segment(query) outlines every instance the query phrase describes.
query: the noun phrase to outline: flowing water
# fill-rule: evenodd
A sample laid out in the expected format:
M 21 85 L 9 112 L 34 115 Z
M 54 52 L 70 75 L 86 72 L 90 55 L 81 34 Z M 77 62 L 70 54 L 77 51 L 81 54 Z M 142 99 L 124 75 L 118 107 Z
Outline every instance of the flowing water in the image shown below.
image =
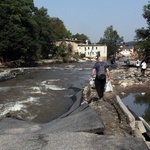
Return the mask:
M 0 82 L 0 117 L 7 116 L 16 117 L 25 120 L 42 123 L 48 122 L 53 120 L 57 118 L 66 112 L 67 112 L 74 102 L 74 100 L 70 98 L 86 85 L 89 84 L 89 79 L 91 71 L 91 68 L 94 64 L 90 62 L 83 62 L 81 63 L 77 63 L 55 64 L 50 64 L 44 67 L 26 68 L 25 74 L 16 77 L 16 78 L 2 82 Z M 132 93 L 123 99 L 124 104 L 129 106 L 133 111 L 137 113 L 138 116 L 143 116 L 150 119 L 149 117 L 150 111 L 150 101 L 149 99 L 150 95 L 142 95 Z
M 28 120 L 41 123 L 48 122 L 58 117 L 68 111 L 74 102 L 71 98 L 74 94 L 84 87 L 89 81 L 90 73 L 91 68 L 93 64 L 91 63 L 71 63 L 69 64 L 51 64 L 47 66 L 43 67 L 29 68 L 25 71 L 26 73 L 15 78 L 4 82 L 0 82 L 0 113 L 1 117 L 7 115 L 13 116 L 24 120 Z

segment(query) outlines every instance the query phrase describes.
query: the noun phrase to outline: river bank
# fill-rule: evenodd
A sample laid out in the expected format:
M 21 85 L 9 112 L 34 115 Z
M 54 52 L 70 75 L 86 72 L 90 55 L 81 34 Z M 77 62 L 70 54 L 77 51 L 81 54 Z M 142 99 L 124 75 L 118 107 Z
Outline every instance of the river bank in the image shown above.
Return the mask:
M 109 92 L 109 93 L 105 92 L 103 99 L 103 100 L 99 101 L 97 100 L 98 95 L 93 85 L 92 88 L 89 84 L 89 86 L 85 87 L 84 92 L 83 91 L 84 95 L 83 101 L 88 104 L 98 113 L 100 117 L 103 121 L 106 129 L 105 132 L 106 135 L 113 135 L 121 137 L 131 136 L 134 137 L 140 137 L 144 139 L 145 141 L 145 139 L 139 130 L 136 123 L 135 122 L 135 127 L 134 131 L 131 127 L 130 123 L 129 118 L 125 112 L 124 113 L 122 109 L 120 106 L 117 101 L 117 97 L 115 96 L 119 96 L 119 99 L 125 97 L 131 93 L 142 93 L 142 92 L 146 93 L 150 93 L 150 68 L 147 68 L 146 75 L 142 78 L 140 71 L 137 71 L 136 68 L 131 68 L 127 71 L 124 70 L 126 69 L 119 68 L 116 70 L 111 70 L 111 81 L 113 88 L 113 92 Z M 150 148 L 150 144 L 149 141 L 146 141 L 147 144 Z

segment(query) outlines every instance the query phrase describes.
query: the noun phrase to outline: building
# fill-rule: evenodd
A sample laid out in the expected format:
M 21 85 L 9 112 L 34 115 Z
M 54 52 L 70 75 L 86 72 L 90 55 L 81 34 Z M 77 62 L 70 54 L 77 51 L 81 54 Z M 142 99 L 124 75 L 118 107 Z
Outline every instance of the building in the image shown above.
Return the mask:
M 125 44 L 120 46 L 119 50 L 119 54 L 122 56 L 124 56 L 130 58 L 134 58 L 135 56 L 134 47 L 134 43 L 133 42 L 129 42 Z
M 83 41 L 75 39 L 74 41 L 73 39 L 71 40 L 66 39 L 66 40 L 62 42 L 65 42 L 66 45 L 71 45 L 72 47 L 72 52 L 73 54 L 77 53 L 79 55 L 83 55 L 88 58 L 96 58 L 96 57 L 98 54 L 106 59 L 107 59 L 107 47 L 106 45 L 96 44 L 88 44 L 88 41 L 83 42 Z M 60 41 L 56 43 L 57 46 L 61 44 L 60 43 L 63 41 Z
M 106 45 L 94 44 L 79 44 L 77 48 L 77 52 L 79 55 L 83 54 L 86 56 L 84 57 L 91 58 L 96 58 L 96 57 L 99 53 L 99 56 L 101 56 L 105 58 L 106 60 L 107 58 L 107 46 Z

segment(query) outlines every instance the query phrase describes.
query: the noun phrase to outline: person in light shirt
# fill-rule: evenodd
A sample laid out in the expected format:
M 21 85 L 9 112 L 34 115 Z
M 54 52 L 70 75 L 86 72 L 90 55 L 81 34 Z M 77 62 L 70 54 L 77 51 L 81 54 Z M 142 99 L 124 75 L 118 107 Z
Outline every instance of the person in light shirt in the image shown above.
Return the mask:
M 136 62 L 136 66 L 138 72 L 140 65 L 140 61 L 138 60 Z
M 145 61 L 145 59 L 141 64 L 141 70 L 142 76 L 145 76 L 145 72 L 147 67 L 147 65 Z

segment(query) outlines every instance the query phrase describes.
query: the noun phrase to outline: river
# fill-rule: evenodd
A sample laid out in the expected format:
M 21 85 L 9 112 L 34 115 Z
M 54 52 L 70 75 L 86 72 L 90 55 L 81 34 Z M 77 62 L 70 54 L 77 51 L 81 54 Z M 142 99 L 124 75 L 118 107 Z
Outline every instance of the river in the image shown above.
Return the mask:
M 68 111 L 74 102 L 73 95 L 80 90 L 89 83 L 89 79 L 93 63 L 89 62 L 84 62 L 80 63 L 75 63 L 53 64 L 48 64 L 47 66 L 41 67 L 24 68 L 25 70 L 25 75 L 20 75 L 13 79 L 2 82 L 0 82 L 0 117 L 7 116 L 18 118 L 29 121 L 40 123 L 45 123 L 53 120 L 57 118 L 63 114 Z M 149 116 L 148 113 L 150 109 L 149 104 L 149 94 L 147 97 L 147 101 L 144 101 L 143 95 L 139 98 L 132 93 L 122 100 L 123 102 L 131 108 L 138 115 L 143 116 L 141 115 Z M 147 121 L 150 121 L 150 117 L 144 117 Z
M 54 64 L 50 64 L 46 66 L 42 67 L 28 68 L 24 69 L 26 70 L 24 75 L 17 76 L 16 78 L 2 82 L 0 82 L 0 113 L 1 117 L 5 116 L 9 116 L 22 119 L 40 123 L 43 123 L 51 121 L 57 118 L 66 112 L 67 112 L 74 102 L 74 99 L 71 99 L 72 96 L 86 85 L 89 83 L 90 71 L 93 64 L 90 61 L 85 63 L 76 63 Z

